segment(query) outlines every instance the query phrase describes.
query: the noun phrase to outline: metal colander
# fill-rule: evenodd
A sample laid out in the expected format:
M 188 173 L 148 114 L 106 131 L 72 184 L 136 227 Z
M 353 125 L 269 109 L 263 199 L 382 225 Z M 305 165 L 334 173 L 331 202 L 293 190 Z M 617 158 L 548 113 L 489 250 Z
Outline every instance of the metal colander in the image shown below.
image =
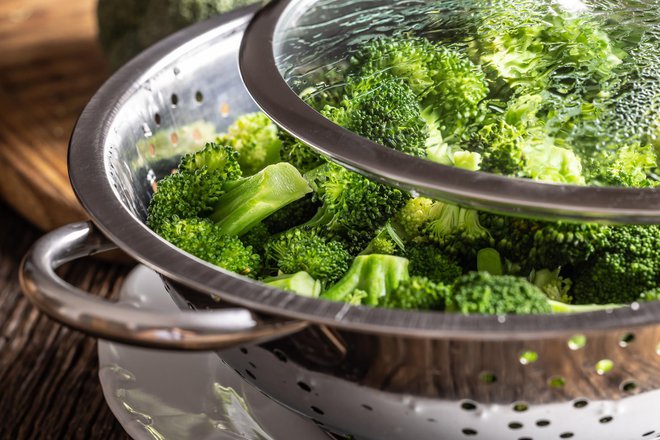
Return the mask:
M 474 58 L 479 58 L 475 34 L 485 20 L 488 29 L 495 28 L 504 42 L 510 34 L 524 32 L 514 14 L 501 18 L 508 2 L 503 0 L 283 0 L 270 4 L 259 12 L 247 30 L 240 51 L 241 75 L 250 93 L 262 109 L 282 127 L 317 150 L 352 168 L 385 182 L 430 197 L 480 209 L 508 214 L 558 219 L 570 219 L 630 223 L 657 223 L 660 219 L 660 194 L 659 190 L 542 183 L 532 180 L 464 170 L 431 162 L 390 149 L 350 132 L 322 116 L 300 98 L 331 93 L 345 82 L 344 70 L 350 63 L 350 55 L 366 41 L 386 36 L 414 35 L 441 41 Z M 535 6 L 544 11 L 543 22 L 552 24 L 552 16 L 564 11 L 577 19 L 591 20 L 621 48 L 622 64 L 633 63 L 632 75 L 622 76 L 624 85 L 601 100 L 612 107 L 612 145 L 636 138 L 642 126 L 656 146 L 660 141 L 660 14 L 655 0 L 517 0 L 518 12 Z M 571 90 L 570 73 L 566 71 L 572 60 L 554 71 L 543 71 L 544 78 L 555 74 L 559 85 L 552 92 L 557 97 Z M 505 54 L 501 63 L 513 70 L 520 67 L 513 60 L 526 57 L 525 51 Z M 543 51 L 583 51 L 554 40 L 543 47 Z M 603 131 L 605 116 L 599 114 L 590 130 Z M 582 140 L 569 137 L 561 140 L 579 151 Z M 497 80 L 492 79 L 491 89 L 502 88 Z M 612 146 L 597 144 L 595 150 L 607 150 Z M 602 83 L 619 83 L 616 76 Z M 530 80 L 524 74 L 516 81 L 523 82 Z M 563 126 L 561 136 L 573 128 Z M 588 144 L 597 142 L 585 134 Z M 601 106 L 596 99 L 588 105 Z M 594 41 L 593 45 L 604 45 L 604 41 Z M 442 102 L 437 102 L 436 109 L 442 109 Z
M 156 179 L 168 174 L 184 152 L 197 147 L 213 132 L 221 131 L 239 115 L 257 108 L 240 82 L 237 58 L 241 37 L 255 9 L 249 9 L 193 26 L 154 46 L 120 70 L 99 90 L 79 119 L 71 140 L 68 160 L 72 184 L 94 223 L 71 224 L 40 239 L 26 257 L 20 274 L 23 290 L 37 306 L 57 320 L 100 337 L 146 346 L 176 349 L 220 349 L 219 356 L 250 382 L 279 403 L 314 420 L 324 429 L 361 440 L 449 440 L 470 438 L 494 440 L 599 439 L 628 440 L 660 437 L 660 302 L 638 304 L 606 312 L 555 316 L 472 316 L 366 308 L 302 297 L 265 286 L 215 267 L 169 245 L 143 224 Z M 158 314 L 111 304 L 85 294 L 60 280 L 53 270 L 62 263 L 117 246 L 160 273 L 183 311 L 177 314 Z

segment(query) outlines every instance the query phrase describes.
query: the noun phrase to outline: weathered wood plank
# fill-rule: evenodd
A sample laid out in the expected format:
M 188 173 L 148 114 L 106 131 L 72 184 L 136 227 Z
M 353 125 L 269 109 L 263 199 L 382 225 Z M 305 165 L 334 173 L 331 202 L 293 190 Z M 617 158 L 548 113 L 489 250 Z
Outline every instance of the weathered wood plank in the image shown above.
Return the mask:
M 41 233 L 28 224 L 6 205 L 0 202 L 0 313 L 0 438 L 29 439 L 129 439 L 105 404 L 98 380 L 98 366 L 95 340 L 59 325 L 39 313 L 20 293 L 17 278 L 17 272 L 20 259 L 29 246 Z M 90 260 L 77 262 L 63 269 L 63 276 L 75 285 L 106 297 L 115 297 L 130 267 Z

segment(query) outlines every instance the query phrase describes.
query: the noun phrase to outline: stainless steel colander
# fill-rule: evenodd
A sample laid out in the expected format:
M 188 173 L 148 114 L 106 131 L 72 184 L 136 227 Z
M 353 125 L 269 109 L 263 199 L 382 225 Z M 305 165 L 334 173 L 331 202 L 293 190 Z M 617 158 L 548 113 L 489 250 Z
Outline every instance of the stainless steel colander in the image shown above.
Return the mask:
M 532 180 L 464 170 L 434 163 L 387 148 L 340 127 L 321 115 L 299 97 L 313 90 L 332 90 L 343 83 L 342 69 L 349 64 L 349 54 L 369 39 L 395 35 L 415 35 L 438 39 L 462 35 L 451 43 L 467 50 L 474 38 L 474 28 L 478 26 L 478 17 L 488 16 L 506 1 L 496 0 L 283 0 L 271 3 L 259 12 L 246 31 L 240 51 L 241 75 L 250 93 L 265 113 L 297 138 L 341 163 L 379 180 L 431 197 L 489 211 L 554 219 L 562 218 L 625 223 L 657 223 L 660 219 L 660 190 L 549 184 Z M 542 3 L 580 15 L 592 16 L 603 28 L 618 31 L 612 38 L 623 44 L 660 46 L 660 17 L 657 0 L 518 0 L 519 5 Z M 623 124 L 655 116 L 651 124 L 656 127 L 651 135 L 660 141 L 660 48 L 638 61 L 639 77 L 624 86 L 625 96 L 613 96 L 619 103 L 616 108 Z M 630 139 L 631 131 L 623 129 L 621 138 Z M 634 60 L 634 48 L 627 57 Z M 556 12 L 548 7 L 550 16 Z
M 20 274 L 23 290 L 37 306 L 57 320 L 100 337 L 146 346 L 177 349 L 223 349 L 218 354 L 248 381 L 285 406 L 315 420 L 323 429 L 363 440 L 455 440 L 469 438 L 494 440 L 599 439 L 623 440 L 660 438 L 660 303 L 647 303 L 604 312 L 555 316 L 468 316 L 365 308 L 301 297 L 274 289 L 214 267 L 166 243 L 145 226 L 146 207 L 153 192 L 153 181 L 169 173 L 185 150 L 211 132 L 223 130 L 238 115 L 257 108 L 240 82 L 237 58 L 241 38 L 254 9 L 248 9 L 188 28 L 146 51 L 115 74 L 92 99 L 77 123 L 70 143 L 69 164 L 72 185 L 95 224 L 72 224 L 42 237 L 26 257 Z M 90 297 L 56 277 L 54 269 L 62 263 L 117 246 L 161 274 L 171 294 L 185 311 L 167 315 L 135 310 Z

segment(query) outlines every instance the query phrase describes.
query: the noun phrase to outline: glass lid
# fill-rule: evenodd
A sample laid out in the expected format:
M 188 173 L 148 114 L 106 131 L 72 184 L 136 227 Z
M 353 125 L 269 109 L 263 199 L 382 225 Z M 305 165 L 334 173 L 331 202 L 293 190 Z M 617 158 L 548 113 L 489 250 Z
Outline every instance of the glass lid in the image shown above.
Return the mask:
M 244 36 L 240 56 L 241 73 L 246 86 L 261 108 L 296 139 L 297 148 L 312 148 L 357 171 L 421 195 L 484 210 L 528 216 L 628 223 L 654 223 L 660 221 L 660 181 L 657 158 L 660 153 L 660 8 L 657 0 L 407 0 L 283 0 L 270 3 L 255 17 Z

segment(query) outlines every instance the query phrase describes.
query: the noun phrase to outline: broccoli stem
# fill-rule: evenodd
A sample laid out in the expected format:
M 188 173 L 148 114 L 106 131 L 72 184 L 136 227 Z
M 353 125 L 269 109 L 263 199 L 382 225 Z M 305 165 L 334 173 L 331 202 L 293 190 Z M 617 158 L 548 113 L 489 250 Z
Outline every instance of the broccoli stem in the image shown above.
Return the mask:
M 501 257 L 498 251 L 492 248 L 485 248 L 478 251 L 477 256 L 477 270 L 480 272 L 487 272 L 492 275 L 503 275 L 504 273 L 502 264 Z
M 624 305 L 616 304 L 594 304 L 580 305 L 568 304 L 561 302 L 553 300 L 547 299 L 553 313 L 582 313 L 594 311 L 599 311 L 611 309 L 618 308 L 622 307 Z
M 323 298 L 334 301 L 346 301 L 351 298 L 355 291 L 365 292 L 366 296 L 361 304 L 376 306 L 381 299 L 398 287 L 400 282 L 409 278 L 408 265 L 408 259 L 389 255 L 371 254 L 356 257 L 351 267 L 345 276 L 323 294 Z
M 262 281 L 267 285 L 292 292 L 302 296 L 316 298 L 320 295 L 321 289 L 321 283 L 315 279 L 305 271 L 301 271 L 294 274 L 288 274 L 267 278 Z
M 256 174 L 238 181 L 224 194 L 219 198 L 216 210 L 210 217 L 221 229 L 222 234 L 229 235 L 241 235 L 276 211 L 311 192 L 310 186 L 297 169 L 291 165 L 283 162 L 265 168 Z

